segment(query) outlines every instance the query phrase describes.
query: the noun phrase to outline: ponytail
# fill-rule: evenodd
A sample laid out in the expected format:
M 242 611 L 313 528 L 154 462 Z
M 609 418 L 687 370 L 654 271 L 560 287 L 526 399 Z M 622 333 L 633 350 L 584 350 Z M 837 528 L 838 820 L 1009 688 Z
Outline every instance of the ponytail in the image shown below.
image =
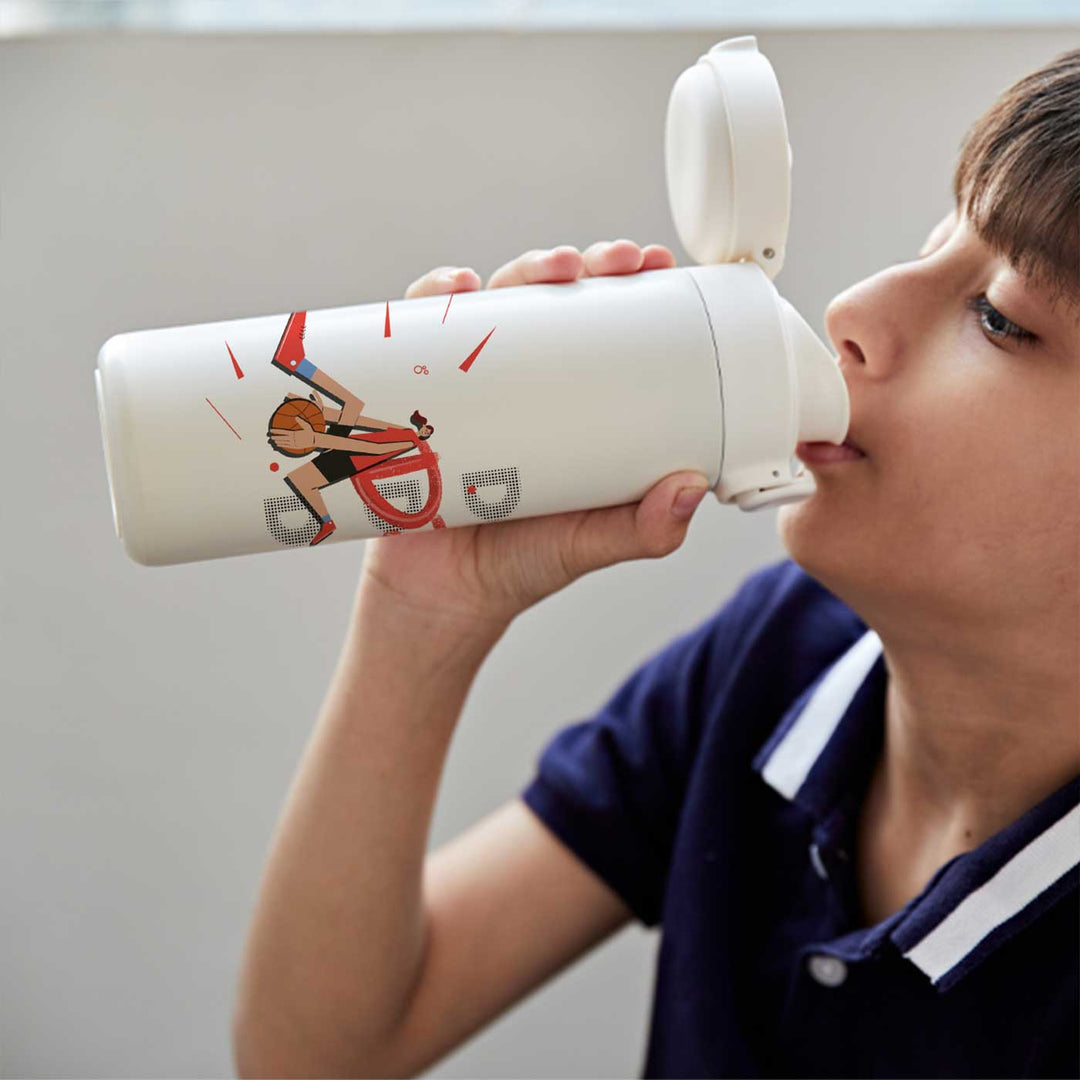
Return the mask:
M 410 418 L 411 423 L 416 427 L 418 432 L 427 425 L 430 429 L 429 436 L 422 436 L 423 439 L 429 438 L 431 433 L 435 430 L 429 425 L 427 420 L 418 410 L 414 410 Z

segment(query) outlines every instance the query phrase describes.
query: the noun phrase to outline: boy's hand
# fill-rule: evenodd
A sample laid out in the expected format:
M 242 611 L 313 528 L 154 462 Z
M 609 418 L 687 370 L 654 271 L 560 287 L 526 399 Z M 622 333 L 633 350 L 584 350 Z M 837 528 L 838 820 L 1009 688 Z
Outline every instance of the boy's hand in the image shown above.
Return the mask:
M 459 627 L 505 625 L 519 613 L 588 572 L 625 560 L 666 556 L 682 544 L 693 507 L 679 517 L 671 511 L 677 493 L 688 486 L 706 490 L 706 477 L 691 470 L 665 476 L 637 503 L 523 519 L 498 521 L 437 531 L 426 529 L 366 541 L 360 593 L 366 604 L 387 604 L 410 609 L 424 620 L 454 624 Z M 660 244 L 640 248 L 630 240 L 591 244 L 584 252 L 565 245 L 547 251 L 531 250 L 501 266 L 489 277 L 488 288 L 574 280 L 578 278 L 675 267 L 674 255 Z M 480 277 L 470 268 L 437 267 L 411 283 L 405 293 L 406 299 L 480 288 Z
M 563 245 L 549 250 L 533 249 L 504 264 L 491 275 L 486 287 L 491 288 L 574 280 L 585 277 L 632 273 L 647 270 L 675 267 L 675 258 L 668 248 L 658 245 L 648 245 L 643 249 L 630 240 L 621 239 L 609 242 L 597 242 L 581 252 L 571 245 Z M 476 290 L 480 284 L 480 278 L 473 269 L 442 266 L 430 271 L 410 284 L 405 293 L 406 298 Z

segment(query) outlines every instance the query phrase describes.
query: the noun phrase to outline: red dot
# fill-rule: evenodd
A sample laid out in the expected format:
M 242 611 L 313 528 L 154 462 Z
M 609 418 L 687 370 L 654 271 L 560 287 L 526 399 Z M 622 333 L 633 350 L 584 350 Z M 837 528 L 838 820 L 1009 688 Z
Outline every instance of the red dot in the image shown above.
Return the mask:
M 272 462 L 269 467 L 271 471 L 278 471 L 280 465 L 276 462 Z
M 475 485 L 469 485 L 467 490 L 469 494 L 476 494 L 476 489 Z

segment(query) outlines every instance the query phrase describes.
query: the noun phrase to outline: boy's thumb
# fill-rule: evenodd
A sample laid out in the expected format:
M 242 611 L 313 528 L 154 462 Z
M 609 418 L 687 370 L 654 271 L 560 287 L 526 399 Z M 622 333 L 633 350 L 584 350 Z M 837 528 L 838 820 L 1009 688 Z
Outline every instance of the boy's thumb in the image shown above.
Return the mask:
M 687 523 L 708 490 L 708 480 L 703 474 L 697 473 L 677 474 L 677 478 L 673 485 L 676 490 L 669 507 L 671 514 L 676 520 Z
M 593 511 L 588 522 L 577 538 L 578 555 L 588 569 L 594 569 L 633 559 L 662 557 L 676 550 L 683 542 L 693 513 L 709 489 L 707 478 L 698 471 L 682 471 L 663 478 L 638 502 Z

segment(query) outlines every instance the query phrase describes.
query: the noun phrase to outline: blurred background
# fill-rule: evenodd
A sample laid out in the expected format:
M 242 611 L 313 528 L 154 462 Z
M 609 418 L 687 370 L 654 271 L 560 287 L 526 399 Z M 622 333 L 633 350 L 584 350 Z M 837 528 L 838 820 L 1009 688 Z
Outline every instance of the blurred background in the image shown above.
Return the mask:
M 461 3 L 0 3 L 0 407 L 11 461 L 4 504 L 0 740 L 0 1075 L 7 1077 L 221 1077 L 233 1075 L 229 1031 L 239 959 L 271 834 L 338 657 L 363 553 L 362 541 L 152 569 L 129 562 L 114 532 L 93 383 L 98 346 L 120 331 L 396 299 L 416 277 L 437 264 L 471 266 L 483 277 L 525 250 L 622 238 L 668 245 L 686 265 L 666 204 L 662 127 L 674 79 L 718 40 L 751 32 L 775 69 L 784 96 L 793 155 L 791 230 L 778 288 L 822 335 L 824 307 L 836 292 L 891 263 L 911 258 L 951 202 L 949 180 L 963 132 L 1010 82 L 1080 41 L 1077 3 L 840 3 Z M 706 498 L 681 549 L 664 559 L 628 562 L 586 577 L 518 618 L 477 675 L 452 743 L 429 841 L 436 848 L 522 789 L 545 742 L 562 726 L 592 714 L 640 661 L 722 605 L 749 572 L 783 556 L 772 509 L 748 514 Z M 632 924 L 431 1069 L 429 1077 L 617 1077 L 641 1073 L 659 935 Z M 302 621 L 302 632 L 283 638 L 276 622 L 283 610 Z

